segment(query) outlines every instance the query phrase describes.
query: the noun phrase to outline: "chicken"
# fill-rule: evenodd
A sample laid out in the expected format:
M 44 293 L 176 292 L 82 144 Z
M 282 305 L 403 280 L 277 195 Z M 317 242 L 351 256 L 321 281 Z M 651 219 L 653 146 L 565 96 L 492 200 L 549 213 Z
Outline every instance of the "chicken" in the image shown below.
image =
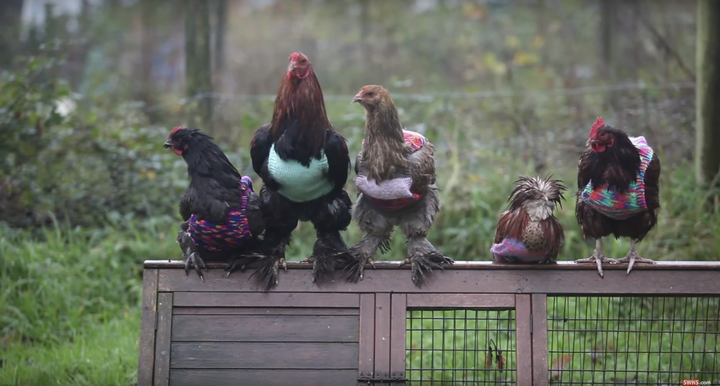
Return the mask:
M 353 210 L 353 217 L 364 234 L 363 238 L 349 249 L 343 259 L 343 265 L 349 274 L 348 279 L 354 282 L 363 278 L 365 264 L 372 264 L 378 248 L 383 252 L 388 249 L 394 226 L 398 226 L 407 237 L 408 257 L 403 264 L 411 264 L 412 280 L 417 286 L 422 286 L 426 274 L 434 268 L 442 270 L 444 265 L 452 264 L 453 260 L 436 250 L 426 237 L 440 208 L 438 190 L 435 184 L 434 146 L 423 136 L 414 132 L 403 130 L 394 102 L 386 89 L 377 85 L 368 85 L 361 88 L 353 100 L 364 107 L 366 116 L 365 133 L 362 150 L 357 156 L 355 167 L 357 188 L 360 194 Z
M 599 275 L 603 278 L 602 263 L 628 263 L 628 275 L 635 263 L 644 263 L 653 264 L 653 260 L 640 257 L 636 250 L 636 243 L 642 240 L 655 225 L 660 207 L 659 194 L 660 160 L 644 137 L 629 137 L 625 132 L 605 124 L 601 117 L 597 119 L 590 132 L 590 137 L 587 142 L 588 147 L 581 156 L 578 167 L 578 190 L 576 204 L 576 218 L 581 227 L 583 237 L 596 239 L 595 251 L 589 258 L 577 260 L 576 263 L 596 263 Z M 617 238 L 630 237 L 630 249 L 626 257 L 616 260 L 605 257 L 602 252 L 601 238 L 611 234 Z
M 521 177 L 515 182 L 516 186 L 509 198 L 509 208 L 501 214 L 495 233 L 494 244 L 491 249 L 491 253 L 496 261 L 512 263 L 554 263 L 564 240 L 564 233 L 562 227 L 557 218 L 553 215 L 556 205 L 560 205 L 564 197 L 562 192 L 567 189 L 560 180 L 554 180 L 550 178 L 532 177 Z
M 227 267 L 231 270 L 236 261 L 261 257 L 252 250 L 259 244 L 259 238 L 265 227 L 260 198 L 253 190 L 252 180 L 246 176 L 241 176 L 210 136 L 195 129 L 175 127 L 164 144 L 164 148 L 170 148 L 177 154 L 183 157 L 187 164 L 190 183 L 180 202 L 180 214 L 184 222 L 180 224 L 180 229 L 177 240 L 184 254 L 186 275 L 192 265 L 203 282 L 202 268 L 207 269 L 203 258 L 213 260 L 230 260 L 234 263 Z
M 266 291 L 278 284 L 279 266 L 285 267 L 285 250 L 298 221 L 310 221 L 314 225 L 317 237 L 312 254 L 306 261 L 313 263 L 313 281 L 320 282 L 334 271 L 336 254 L 348 249 L 339 231 L 346 230 L 351 221 L 351 201 L 344 188 L 350 168 L 350 161 L 345 138 L 335 131 L 327 116 L 322 91 L 310 61 L 301 53 L 292 53 L 287 71 L 279 86 L 271 122 L 258 129 L 251 143 L 251 153 L 253 168 L 264 182 L 260 195 L 266 211 L 267 227 L 264 239 L 269 257 L 260 268 L 260 276 Z

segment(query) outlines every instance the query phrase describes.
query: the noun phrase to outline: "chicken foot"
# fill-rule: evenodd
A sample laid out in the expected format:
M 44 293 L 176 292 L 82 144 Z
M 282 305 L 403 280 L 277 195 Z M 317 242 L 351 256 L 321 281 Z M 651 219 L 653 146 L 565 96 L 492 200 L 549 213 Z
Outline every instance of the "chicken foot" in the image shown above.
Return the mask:
M 628 263 L 627 275 L 631 272 L 634 263 L 653 264 L 657 263 L 653 260 L 639 256 L 636 250 L 636 245 L 637 239 L 631 239 L 630 244 L 630 248 L 628 253 L 626 257 L 616 260 L 617 263 Z
M 399 265 L 403 266 L 407 264 L 411 264 L 411 271 L 412 281 L 420 288 L 424 282 L 425 276 L 433 269 L 437 269 L 444 270 L 444 266 L 453 264 L 454 260 L 444 255 L 435 249 L 433 245 L 422 235 L 409 236 L 407 243 L 409 257 Z
M 321 282 L 334 272 L 335 266 L 335 259 L 339 252 L 343 252 L 347 250 L 347 246 L 340 235 L 339 231 L 317 230 L 317 238 L 313 248 L 313 255 L 303 260 L 303 261 L 314 264 L 312 272 L 313 278 L 313 282 Z
M 374 268 L 374 257 L 378 249 L 383 245 L 388 243 L 389 236 L 365 235 L 359 242 L 350 248 L 343 255 L 342 259 L 348 259 L 344 263 L 344 269 L 348 272 L 347 276 L 347 280 L 351 282 L 356 282 L 364 279 L 364 270 L 368 264 Z
M 193 267 L 195 271 L 202 281 L 204 282 L 204 276 L 201 269 L 205 269 L 207 273 L 207 267 L 200 255 L 196 245 L 194 244 L 190 235 L 187 231 L 188 229 L 188 222 L 183 222 L 179 224 L 181 229 L 178 233 L 176 240 L 180 246 L 184 256 L 186 277 L 189 273 L 190 268 Z
M 599 276 L 604 278 L 604 274 L 602 268 L 602 263 L 618 264 L 618 260 L 614 259 L 608 258 L 602 253 L 602 243 L 600 237 L 596 241 L 596 245 L 593 253 L 590 257 L 574 261 L 581 264 L 586 263 L 596 263 Z

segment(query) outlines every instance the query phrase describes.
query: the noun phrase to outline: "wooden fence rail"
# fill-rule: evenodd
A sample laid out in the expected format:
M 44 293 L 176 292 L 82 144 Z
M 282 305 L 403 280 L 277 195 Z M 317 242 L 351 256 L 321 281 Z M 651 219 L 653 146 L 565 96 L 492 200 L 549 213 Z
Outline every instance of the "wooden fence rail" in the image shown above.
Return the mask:
M 697 377 L 720 381 L 720 262 L 668 262 L 635 266 L 630 276 L 625 273 L 626 265 L 604 267 L 605 278 L 598 277 L 595 266 L 561 262 L 555 265 L 508 265 L 485 262 L 459 262 L 444 271 L 434 272 L 428 284 L 419 289 L 411 282 L 409 270 L 394 262 L 378 262 L 375 269 L 367 269 L 364 280 L 355 284 L 339 279 L 321 286 L 312 283 L 309 263 L 288 263 L 288 271 L 281 273 L 279 286 L 264 294 L 250 271 L 226 278 L 224 270 L 212 265 L 203 283 L 192 273 L 187 277 L 180 261 L 145 261 L 138 385 L 381 385 L 502 384 L 525 385 L 574 384 L 617 384 L 622 376 L 631 382 L 676 383 L 682 377 Z M 678 316 L 681 309 L 691 313 Z

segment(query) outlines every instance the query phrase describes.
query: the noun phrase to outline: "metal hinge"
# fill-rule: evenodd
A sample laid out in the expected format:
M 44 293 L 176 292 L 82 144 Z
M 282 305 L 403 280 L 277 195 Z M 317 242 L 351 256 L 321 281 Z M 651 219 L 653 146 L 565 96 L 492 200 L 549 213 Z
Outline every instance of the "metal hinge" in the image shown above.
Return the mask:
M 405 377 L 405 372 L 396 372 L 386 373 L 388 372 L 374 374 L 371 372 L 360 372 L 358 378 L 357 377 L 358 382 L 366 382 L 367 384 L 378 383 L 386 383 L 403 382 L 403 383 L 408 381 Z
M 530 314 L 530 318 L 529 325 L 531 326 L 529 326 L 531 336 L 533 333 L 533 314 Z

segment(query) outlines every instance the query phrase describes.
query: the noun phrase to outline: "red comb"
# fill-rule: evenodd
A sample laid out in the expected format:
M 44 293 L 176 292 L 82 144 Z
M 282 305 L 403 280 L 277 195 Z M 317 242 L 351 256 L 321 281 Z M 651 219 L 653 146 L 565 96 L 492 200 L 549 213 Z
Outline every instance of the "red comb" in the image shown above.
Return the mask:
M 598 130 L 604 126 L 606 125 L 601 117 L 597 117 L 596 121 L 595 122 L 591 128 L 590 134 L 590 138 L 594 138 Z
M 178 126 L 174 128 L 173 129 L 170 134 L 170 136 L 171 136 L 182 128 L 181 126 Z
M 301 53 L 295 52 L 296 53 L 292 53 L 289 58 L 290 61 L 297 61 L 300 57 Z

